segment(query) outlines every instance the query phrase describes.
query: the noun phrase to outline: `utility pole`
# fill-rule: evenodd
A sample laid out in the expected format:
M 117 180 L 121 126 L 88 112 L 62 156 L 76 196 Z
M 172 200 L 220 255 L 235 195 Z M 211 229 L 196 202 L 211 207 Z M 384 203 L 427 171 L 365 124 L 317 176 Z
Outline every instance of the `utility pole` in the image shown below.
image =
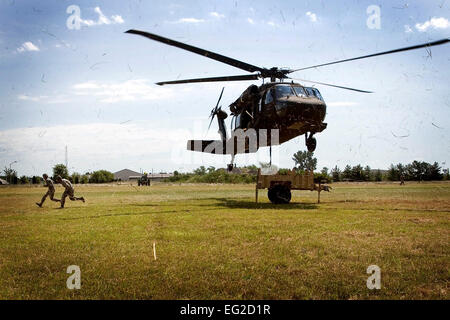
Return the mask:
M 65 147 L 65 165 L 68 171 L 68 153 L 67 144 Z

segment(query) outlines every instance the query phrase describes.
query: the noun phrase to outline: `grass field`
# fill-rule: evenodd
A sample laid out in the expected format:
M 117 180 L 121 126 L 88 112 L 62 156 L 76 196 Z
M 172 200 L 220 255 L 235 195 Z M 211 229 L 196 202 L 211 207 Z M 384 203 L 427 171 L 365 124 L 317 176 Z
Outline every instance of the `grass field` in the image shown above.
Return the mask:
M 332 193 L 321 193 L 321 204 L 316 204 L 317 192 L 295 191 L 291 205 L 273 205 L 268 202 L 266 192 L 260 192 L 260 203 L 254 204 L 254 185 L 157 185 L 141 187 L 127 185 L 91 186 L 77 186 L 75 194 L 85 195 L 86 203 L 67 201 L 65 210 L 57 210 L 58 204 L 47 200 L 42 209 L 33 204 L 46 192 L 45 188 L 29 187 L 0 187 L 0 299 L 7 299 L 449 299 L 450 261 L 450 183 L 437 183 L 377 184 L 373 183 L 333 184 Z M 381 268 L 381 290 L 368 290 L 366 268 L 373 263 Z M 81 269 L 81 290 L 66 289 L 68 265 L 78 265 Z M 156 261 L 153 254 L 153 243 L 156 243 Z M 57 187 L 57 196 L 63 192 Z

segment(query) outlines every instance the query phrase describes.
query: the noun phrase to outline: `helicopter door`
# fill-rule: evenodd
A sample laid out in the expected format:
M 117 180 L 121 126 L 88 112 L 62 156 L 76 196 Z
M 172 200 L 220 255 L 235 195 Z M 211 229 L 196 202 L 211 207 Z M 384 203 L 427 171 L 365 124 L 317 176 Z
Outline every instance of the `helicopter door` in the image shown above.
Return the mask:
M 264 97 L 264 110 L 268 111 L 268 110 L 272 109 L 275 103 L 274 100 L 274 93 L 275 93 L 273 88 L 267 90 Z
M 242 113 L 237 115 L 236 114 L 235 129 L 239 129 L 239 128 L 243 129 L 245 128 L 245 124 L 244 126 L 243 120 Z
M 233 131 L 240 128 L 243 128 L 242 123 L 242 119 L 241 114 L 237 114 L 239 115 L 234 115 L 231 122 L 231 131 Z

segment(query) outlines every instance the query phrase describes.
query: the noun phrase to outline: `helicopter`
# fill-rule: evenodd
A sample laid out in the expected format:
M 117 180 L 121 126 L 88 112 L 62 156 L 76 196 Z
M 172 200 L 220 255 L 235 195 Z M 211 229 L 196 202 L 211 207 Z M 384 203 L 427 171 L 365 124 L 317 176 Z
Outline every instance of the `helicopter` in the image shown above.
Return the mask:
M 131 29 L 125 32 L 137 35 L 172 46 L 177 47 L 232 66 L 251 73 L 243 75 L 211 77 L 158 82 L 156 84 L 161 85 L 209 82 L 220 82 L 254 80 L 262 79 L 263 85 L 251 85 L 228 107 L 232 116 L 231 125 L 231 134 L 228 135 L 225 125 L 225 120 L 229 115 L 219 106 L 223 93 L 223 87 L 215 107 L 211 110 L 210 117 L 209 129 L 214 118 L 218 121 L 220 140 L 187 140 L 187 150 L 210 153 L 231 155 L 231 163 L 227 166 L 230 172 L 233 168 L 235 154 L 257 152 L 260 147 L 270 146 L 270 159 L 272 145 L 279 145 L 298 136 L 305 135 L 305 144 L 309 152 L 314 152 L 317 145 L 314 135 L 326 129 L 327 125 L 324 121 L 326 113 L 326 104 L 318 88 L 305 86 L 293 80 L 363 93 L 373 93 L 369 91 L 326 83 L 302 79 L 294 79 L 288 76 L 292 73 L 314 68 L 378 56 L 440 45 L 450 42 L 449 38 L 401 48 L 295 69 L 288 69 L 275 67 L 269 68 L 260 67 L 184 43 L 144 31 Z M 271 82 L 263 83 L 268 77 Z

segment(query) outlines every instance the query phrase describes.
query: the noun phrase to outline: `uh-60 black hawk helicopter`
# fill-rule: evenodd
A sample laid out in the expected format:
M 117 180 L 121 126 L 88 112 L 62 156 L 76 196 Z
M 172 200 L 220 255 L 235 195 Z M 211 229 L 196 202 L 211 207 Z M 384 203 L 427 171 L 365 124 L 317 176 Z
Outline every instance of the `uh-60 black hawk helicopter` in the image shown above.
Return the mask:
M 232 171 L 235 154 L 256 152 L 261 147 L 281 144 L 298 136 L 305 134 L 305 140 L 308 151 L 313 152 L 316 147 L 316 140 L 313 135 L 322 131 L 328 126 L 324 121 L 326 113 L 326 104 L 318 89 L 304 86 L 294 82 L 288 75 L 294 72 L 345 62 L 444 44 L 450 42 L 449 38 L 436 41 L 347 59 L 335 61 L 297 69 L 285 69 L 274 67 L 269 69 L 256 66 L 206 50 L 150 33 L 133 29 L 125 32 L 138 35 L 201 55 L 252 73 L 252 74 L 203 78 L 158 82 L 158 85 L 204 82 L 237 81 L 263 79 L 263 84 L 259 86 L 253 85 L 249 86 L 236 101 L 228 106 L 233 117 L 231 124 L 231 136 L 228 136 L 224 121 L 228 115 L 219 105 L 223 92 L 223 88 L 215 107 L 212 109 L 210 125 L 216 115 L 219 127 L 220 140 L 189 140 L 187 144 L 187 150 L 219 154 L 230 154 L 232 159 L 228 169 Z M 372 93 L 368 91 L 325 83 L 300 79 L 295 80 L 365 93 Z M 264 78 L 270 78 L 270 82 L 264 83 Z M 254 134 L 253 144 L 251 137 L 250 132 Z M 290 78 L 290 82 L 283 81 Z

